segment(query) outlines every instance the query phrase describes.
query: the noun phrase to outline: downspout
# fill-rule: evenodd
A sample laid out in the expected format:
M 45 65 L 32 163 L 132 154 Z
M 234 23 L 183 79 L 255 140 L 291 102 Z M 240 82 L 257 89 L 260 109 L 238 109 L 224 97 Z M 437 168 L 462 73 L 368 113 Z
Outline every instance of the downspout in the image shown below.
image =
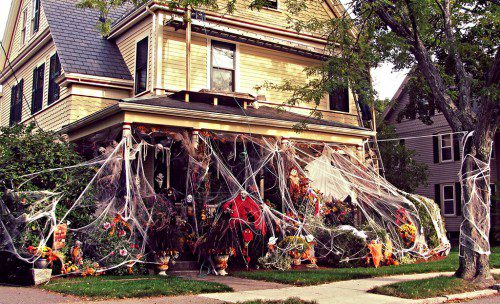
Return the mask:
M 157 73 L 155 63 L 156 63 L 155 58 L 156 53 L 155 51 L 151 51 L 151 66 L 148 62 L 148 67 L 151 67 L 151 72 L 153 73 L 148 73 L 149 76 L 150 74 L 150 91 L 153 96 L 155 94 L 154 90 L 156 77 Z M 153 44 L 152 42 L 153 50 L 156 50 L 157 46 L 156 31 L 157 33 L 156 25 L 157 21 L 156 19 L 156 15 L 147 4 L 146 6 L 146 11 L 150 14 L 152 15 L 152 31 L 151 35 L 152 39 L 154 36 L 154 42 Z
M 187 92 L 185 97 L 185 101 L 189 103 L 189 92 L 191 88 L 190 78 L 191 62 L 191 6 L 190 8 L 188 5 L 186 15 L 187 13 L 186 20 L 187 24 L 186 25 L 186 38 L 185 36 L 186 42 L 186 90 Z

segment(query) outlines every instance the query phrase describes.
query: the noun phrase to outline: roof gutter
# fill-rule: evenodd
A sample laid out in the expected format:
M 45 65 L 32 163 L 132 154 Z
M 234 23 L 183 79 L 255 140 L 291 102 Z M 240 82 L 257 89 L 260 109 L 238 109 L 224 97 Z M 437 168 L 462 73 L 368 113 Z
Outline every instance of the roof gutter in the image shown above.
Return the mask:
M 207 21 L 215 21 L 218 25 L 222 23 L 237 26 L 243 28 L 255 30 L 291 37 L 298 39 L 324 44 L 328 42 L 326 39 L 311 35 L 303 34 L 284 29 L 275 28 L 268 26 L 261 25 L 242 20 L 220 16 L 210 12 L 205 12 Z M 158 9 L 181 15 L 186 13 L 182 10 L 172 10 L 167 6 L 159 4 L 154 0 L 148 2 L 139 8 L 133 13 L 114 25 L 107 39 L 112 39 L 117 37 L 136 23 L 146 17 L 149 10 L 153 11 Z
M 119 112 L 125 111 L 181 117 L 188 119 L 195 117 L 205 120 L 214 121 L 222 121 L 231 123 L 242 124 L 242 119 L 241 115 L 237 115 L 202 111 L 156 106 L 122 102 L 113 105 L 73 123 L 63 127 L 61 132 L 68 133 L 91 124 L 97 121 Z M 308 124 L 308 131 L 314 131 L 332 134 L 346 135 L 366 138 L 374 135 L 374 132 L 370 130 L 363 130 L 315 124 Z M 291 129 L 297 123 L 292 121 L 246 116 L 244 119 L 246 124 Z

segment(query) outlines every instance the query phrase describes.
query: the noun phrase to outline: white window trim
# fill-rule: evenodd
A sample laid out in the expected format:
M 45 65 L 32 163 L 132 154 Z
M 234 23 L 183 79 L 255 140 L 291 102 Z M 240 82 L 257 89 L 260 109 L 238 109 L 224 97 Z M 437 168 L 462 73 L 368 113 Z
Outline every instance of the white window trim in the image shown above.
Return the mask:
M 452 182 L 451 184 L 442 184 L 440 185 L 441 189 L 441 208 L 443 216 L 448 217 L 452 217 L 457 215 L 456 213 L 457 209 L 456 206 L 456 191 L 455 186 Z M 452 187 L 453 199 L 453 213 L 445 213 L 445 205 L 444 188 L 447 187 Z
M 264 6 L 262 6 L 262 9 L 264 9 L 268 10 L 282 13 L 282 11 L 280 9 L 280 1 L 278 0 L 276 0 L 277 4 L 277 7 L 276 8 L 272 8 Z
M 149 57 L 150 50 L 151 36 L 150 38 L 149 32 L 146 32 L 141 35 L 137 36 L 134 42 L 134 54 L 133 81 L 133 91 L 134 97 L 140 96 L 145 94 L 148 92 L 148 88 L 149 82 L 148 80 L 150 76 L 150 55 Z M 136 74 L 137 52 L 137 44 L 146 37 L 148 38 L 147 66 L 146 71 L 147 69 L 146 89 L 142 92 L 136 94 L 136 78 L 135 80 Z
M 212 41 L 229 43 L 235 45 L 235 52 L 234 56 L 235 56 L 234 60 L 235 64 L 234 71 L 234 92 L 240 92 L 240 81 L 239 83 L 240 75 L 240 68 L 239 70 L 240 62 L 240 44 L 230 40 L 222 39 L 215 39 L 207 38 L 207 89 L 211 90 L 212 62 Z
M 26 8 L 22 11 L 21 15 L 22 21 L 21 36 L 21 47 L 25 46 L 28 39 L 28 16 L 28 9 Z
M 32 0 L 31 11 L 32 12 L 31 17 L 31 22 L 30 27 L 31 37 L 32 37 L 37 33 L 38 33 L 40 29 L 39 27 L 37 31 L 34 31 L 35 12 L 35 8 L 36 2 L 37 0 Z M 39 13 L 39 20 L 41 17 L 41 10 Z M 40 11 L 41 9 L 41 2 L 40 4 Z M 39 21 L 40 23 L 40 20 Z
M 453 162 L 454 160 L 454 141 L 453 134 L 439 134 L 438 138 L 439 144 L 438 142 L 439 152 L 439 159 L 440 163 L 444 163 Z M 443 154 L 442 137 L 445 136 L 450 136 L 450 140 L 451 144 L 450 149 L 451 147 L 451 158 L 448 160 L 443 160 Z

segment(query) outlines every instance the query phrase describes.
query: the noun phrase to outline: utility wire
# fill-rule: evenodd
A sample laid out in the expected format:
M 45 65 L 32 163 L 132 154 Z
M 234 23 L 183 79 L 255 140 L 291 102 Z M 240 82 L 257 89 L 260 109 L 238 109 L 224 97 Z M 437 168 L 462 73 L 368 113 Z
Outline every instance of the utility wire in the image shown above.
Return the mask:
M 3 41 L 0 41 L 0 45 L 2 49 L 9 67 L 11 70 L 15 79 L 17 85 L 19 85 L 19 81 L 13 68 L 11 62 L 3 45 Z M 31 106 L 26 97 L 24 93 L 24 84 L 23 86 L 22 95 L 22 99 L 26 104 L 30 112 L 31 113 L 33 113 Z M 32 119 L 37 127 L 42 131 L 44 131 L 43 130 L 36 119 L 35 115 L 31 114 Z M 22 119 L 22 109 L 21 111 L 21 121 Z M 12 107 L 12 103 L 10 106 Z M 8 87 L 12 88 L 11 86 Z

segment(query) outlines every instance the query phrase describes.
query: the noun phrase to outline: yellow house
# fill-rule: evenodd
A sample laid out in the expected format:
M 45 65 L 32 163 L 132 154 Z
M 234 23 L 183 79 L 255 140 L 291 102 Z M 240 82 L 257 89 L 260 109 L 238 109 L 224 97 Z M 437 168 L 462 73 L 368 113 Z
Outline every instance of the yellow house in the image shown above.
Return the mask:
M 285 1 L 271 0 L 260 10 L 248 9 L 249 1 L 238 1 L 235 14 L 202 10 L 191 12 L 192 22 L 186 26 L 182 21 L 183 11 L 175 11 L 157 1 L 152 0 L 139 7 L 124 6 L 111 12 L 113 23 L 109 36 L 104 39 L 96 29 L 99 14 L 95 11 L 75 8 L 79 0 L 13 0 L 2 44 L 5 50 L 0 57 L 0 80 L 3 90 L 0 106 L 0 125 L 4 126 L 35 121 L 43 130 L 54 130 L 66 133 L 71 140 L 78 140 L 106 129 L 140 124 L 179 127 L 195 132 L 204 130 L 249 133 L 262 136 L 341 143 L 362 150 L 364 140 L 373 135 L 373 131 L 363 127 L 359 111 L 351 93 L 347 90 L 325 96 L 318 109 L 323 115 L 322 119 L 308 118 L 312 105 L 287 106 L 285 112 L 274 109 L 290 97 L 290 93 L 255 88 L 267 81 L 278 84 L 287 79 L 299 84 L 308 80 L 304 68 L 319 64 L 325 57 L 324 51 L 326 40 L 318 33 L 292 31 Z M 338 0 L 309 1 L 308 9 L 292 17 L 303 21 L 313 16 L 322 19 L 334 18 L 342 12 Z M 295 123 L 308 120 L 308 130 L 298 133 L 292 129 Z

